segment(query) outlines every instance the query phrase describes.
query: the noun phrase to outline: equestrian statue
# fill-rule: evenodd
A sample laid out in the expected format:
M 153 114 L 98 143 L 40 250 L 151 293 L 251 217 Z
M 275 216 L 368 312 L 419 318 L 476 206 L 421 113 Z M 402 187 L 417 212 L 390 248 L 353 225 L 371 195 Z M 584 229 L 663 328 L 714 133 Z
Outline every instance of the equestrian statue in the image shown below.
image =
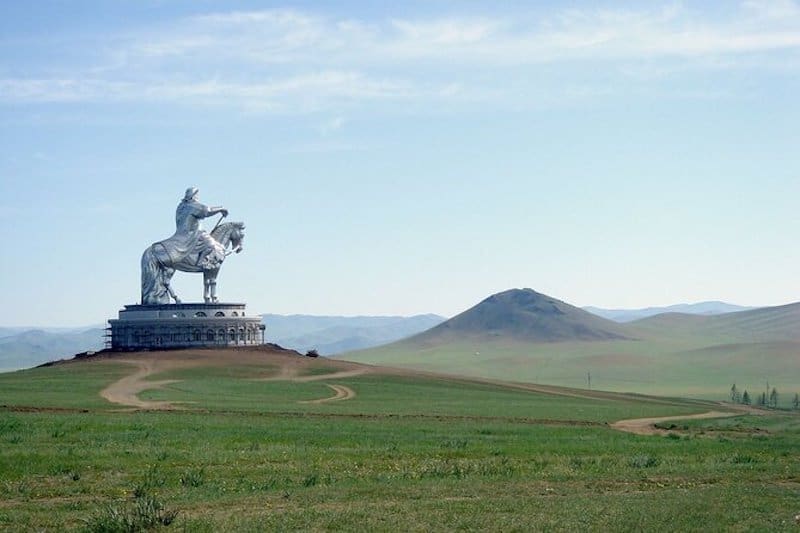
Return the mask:
M 168 304 L 173 300 L 177 303 L 182 303 L 170 286 L 170 281 L 176 270 L 197 273 L 202 272 L 204 279 L 204 302 L 215 304 L 218 300 L 216 293 L 216 279 L 223 262 L 228 255 L 241 252 L 245 226 L 242 222 L 233 222 L 221 223 L 228 215 L 228 210 L 222 207 L 209 207 L 198 201 L 198 189 L 190 186 L 176 210 L 176 231 L 172 236 L 165 240 L 153 244 L 144 251 L 141 261 L 141 301 L 142 305 Z M 202 229 L 200 221 L 217 214 L 222 214 L 213 230 L 209 233 Z

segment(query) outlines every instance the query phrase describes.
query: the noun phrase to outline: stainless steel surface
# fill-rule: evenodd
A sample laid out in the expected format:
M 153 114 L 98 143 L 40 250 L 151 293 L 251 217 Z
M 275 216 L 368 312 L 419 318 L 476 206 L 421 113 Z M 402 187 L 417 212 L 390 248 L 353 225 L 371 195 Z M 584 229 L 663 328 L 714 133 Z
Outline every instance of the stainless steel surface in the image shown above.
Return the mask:
M 219 214 L 223 215 L 220 221 L 229 215 L 227 209 L 220 207 L 208 207 L 198 200 L 198 189 L 190 186 L 176 209 L 176 231 L 171 237 L 153 244 L 144 251 L 141 261 L 141 303 L 145 305 L 168 304 L 173 300 L 177 303 L 181 301 L 170 286 L 170 282 L 176 270 L 203 274 L 203 298 L 206 303 L 217 302 L 216 281 L 220 268 L 226 257 L 232 253 L 242 251 L 245 225 L 241 222 L 218 223 L 211 233 L 203 231 L 200 220 Z

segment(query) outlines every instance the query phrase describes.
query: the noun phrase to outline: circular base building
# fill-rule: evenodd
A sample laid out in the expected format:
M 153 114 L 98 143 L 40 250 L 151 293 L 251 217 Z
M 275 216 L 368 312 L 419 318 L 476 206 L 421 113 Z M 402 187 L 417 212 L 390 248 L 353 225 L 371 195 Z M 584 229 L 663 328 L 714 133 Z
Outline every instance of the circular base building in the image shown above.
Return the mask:
M 264 335 L 265 327 L 261 322 L 260 316 L 246 316 L 244 303 L 181 303 L 180 304 L 128 305 L 118 313 L 118 319 L 109 319 L 111 349 L 126 350 L 168 348 L 242 346 L 264 344 Z

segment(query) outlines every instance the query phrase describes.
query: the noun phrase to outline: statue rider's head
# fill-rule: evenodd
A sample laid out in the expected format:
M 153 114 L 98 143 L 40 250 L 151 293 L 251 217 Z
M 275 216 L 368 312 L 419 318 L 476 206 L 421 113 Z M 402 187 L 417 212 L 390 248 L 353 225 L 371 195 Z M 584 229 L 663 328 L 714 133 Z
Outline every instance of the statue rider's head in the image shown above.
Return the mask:
M 186 190 L 185 195 L 183 201 L 190 201 L 195 200 L 199 192 L 198 188 L 196 187 L 190 187 Z

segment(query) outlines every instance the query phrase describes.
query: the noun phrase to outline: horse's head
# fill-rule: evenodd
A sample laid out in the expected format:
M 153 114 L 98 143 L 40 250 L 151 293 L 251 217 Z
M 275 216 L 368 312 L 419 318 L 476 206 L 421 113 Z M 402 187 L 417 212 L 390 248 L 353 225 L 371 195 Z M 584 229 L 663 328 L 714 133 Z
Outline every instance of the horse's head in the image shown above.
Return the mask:
M 243 246 L 245 224 L 241 222 L 228 222 L 218 226 L 211 232 L 211 236 L 225 248 L 227 249 L 229 244 L 231 246 L 232 250 L 238 253 L 242 250 Z
M 232 222 L 233 226 L 231 232 L 230 237 L 232 249 L 237 253 L 241 252 L 243 248 L 244 233 L 245 227 L 244 223 L 240 222 Z

